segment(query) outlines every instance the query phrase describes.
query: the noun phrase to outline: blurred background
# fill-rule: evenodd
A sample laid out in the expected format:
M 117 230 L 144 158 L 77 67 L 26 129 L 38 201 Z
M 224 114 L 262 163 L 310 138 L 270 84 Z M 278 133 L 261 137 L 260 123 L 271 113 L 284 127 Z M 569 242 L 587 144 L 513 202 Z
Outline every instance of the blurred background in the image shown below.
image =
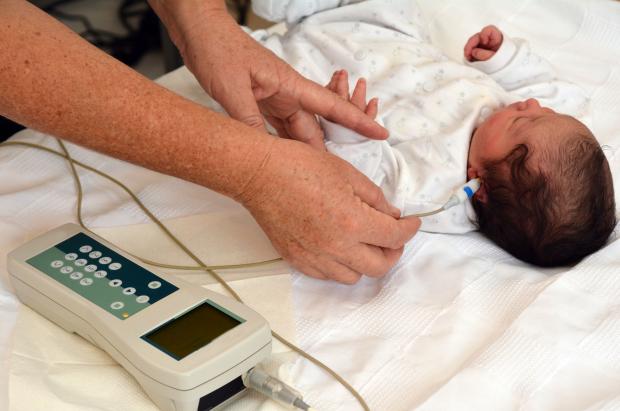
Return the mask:
M 148 77 L 154 79 L 182 65 L 182 61 L 175 47 L 170 40 L 163 25 L 145 0 L 33 0 L 31 2 L 62 22 L 91 43 Z M 226 0 L 230 14 L 241 24 L 254 29 L 267 27 L 272 24 L 254 15 L 251 10 L 251 0 Z M 0 116 L 0 141 L 4 140 L 24 127 Z

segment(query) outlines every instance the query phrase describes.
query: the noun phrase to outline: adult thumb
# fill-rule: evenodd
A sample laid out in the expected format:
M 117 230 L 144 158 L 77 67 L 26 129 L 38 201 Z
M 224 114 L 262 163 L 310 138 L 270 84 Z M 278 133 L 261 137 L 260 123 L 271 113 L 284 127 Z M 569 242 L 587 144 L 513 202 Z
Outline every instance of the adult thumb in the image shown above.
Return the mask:
M 251 88 L 248 84 L 247 87 L 240 87 L 228 88 L 221 96 L 217 96 L 216 99 L 231 117 L 246 124 L 248 126 L 266 131 L 264 119 L 259 109 Z
M 385 214 L 390 215 L 395 218 L 399 218 L 401 213 L 399 209 L 390 204 L 385 197 L 381 189 L 363 174 L 355 169 L 349 177 L 355 193 L 360 199 L 373 208 Z

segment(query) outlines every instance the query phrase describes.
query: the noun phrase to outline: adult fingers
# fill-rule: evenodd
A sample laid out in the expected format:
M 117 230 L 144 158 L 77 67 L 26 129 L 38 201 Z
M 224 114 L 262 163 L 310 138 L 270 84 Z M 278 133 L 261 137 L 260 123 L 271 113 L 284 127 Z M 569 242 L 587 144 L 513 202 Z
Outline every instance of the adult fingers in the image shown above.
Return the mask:
M 414 217 L 409 217 L 398 219 L 398 220 L 384 214 L 372 212 L 366 218 L 364 227 L 365 231 L 361 236 L 360 240 L 368 244 L 391 249 L 396 249 L 400 248 L 416 234 L 421 224 L 420 218 Z
M 324 150 L 325 146 L 323 141 L 324 135 L 322 130 L 315 116 L 303 110 L 298 110 L 290 116 L 283 122 L 287 133 L 295 139 L 311 145 L 313 147 Z
M 353 188 L 355 194 L 365 203 L 371 207 L 381 212 L 396 218 L 400 217 L 400 210 L 389 203 L 386 199 L 381 189 L 360 172 L 353 170 L 353 172 L 349 173 L 349 181 Z
M 337 261 L 326 258 L 320 258 L 318 264 L 322 272 L 330 279 L 343 283 L 348 284 L 354 284 L 358 282 L 362 275 L 361 273 L 356 271 Z
M 372 139 L 385 139 L 389 136 L 387 130 L 374 121 L 348 101 L 344 100 L 337 95 L 309 80 L 300 77 L 301 84 L 299 87 L 299 102 L 306 112 L 320 115 L 331 121 L 342 125 Z
M 251 127 L 257 128 L 265 130 L 264 120 L 259 109 L 250 84 L 248 79 L 248 81 L 225 88 L 224 91 L 213 97 L 220 103 L 231 117 L 240 121 Z
M 325 280 L 329 278 L 325 273 L 311 265 L 305 264 L 307 265 L 296 266 L 293 264 L 296 268 L 296 269 L 309 276 L 318 279 Z
M 380 247 L 361 243 L 351 249 L 347 250 L 347 253 L 340 256 L 339 261 L 353 271 L 359 272 L 371 277 L 380 277 L 386 274 L 393 265 L 398 261 L 398 257 L 393 253 L 386 255 Z
M 273 116 L 265 115 L 265 119 L 271 124 L 276 131 L 278 135 L 279 136 L 283 138 L 292 139 L 292 138 L 288 133 L 284 125 L 284 122 L 278 118 Z
M 252 92 L 252 88 L 248 82 L 247 87 L 243 86 L 237 87 L 227 87 L 223 93 L 218 93 L 218 96 L 213 96 L 225 109 L 229 116 L 246 124 L 251 127 L 261 129 L 265 131 L 265 123 Z
M 387 259 L 391 261 L 394 261 L 394 265 L 391 266 L 393 267 L 400 259 L 404 251 L 404 246 L 396 249 L 387 248 L 383 248 L 382 250 Z

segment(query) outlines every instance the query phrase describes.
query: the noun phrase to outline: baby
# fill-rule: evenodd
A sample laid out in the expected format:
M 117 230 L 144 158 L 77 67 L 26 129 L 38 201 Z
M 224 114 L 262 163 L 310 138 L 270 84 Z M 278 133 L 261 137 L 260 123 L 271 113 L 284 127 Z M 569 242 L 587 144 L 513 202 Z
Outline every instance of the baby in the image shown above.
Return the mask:
M 526 41 L 510 38 L 492 26 L 471 37 L 465 47 L 465 62 L 450 59 L 433 41 L 423 12 L 413 0 L 308 0 L 283 2 L 278 8 L 289 24 L 285 35 L 254 33 L 258 40 L 311 80 L 326 83 L 336 68 L 346 68 L 334 75 L 328 87 L 347 99 L 388 128 L 391 137 L 386 141 L 371 140 L 321 118 L 329 151 L 351 163 L 381 188 L 390 202 L 407 215 L 438 209 L 447 201 L 451 193 L 472 178 L 479 177 L 483 184 L 472 200 L 436 215 L 422 218 L 421 230 L 442 233 L 465 233 L 478 229 L 514 256 L 536 265 L 549 266 L 573 263 L 604 245 L 615 224 L 614 194 L 609 166 L 593 134 L 577 118 L 588 121 L 590 105 L 586 94 L 576 85 L 558 79 L 551 65 L 533 52 Z M 349 97 L 347 72 L 353 77 L 363 78 Z M 379 111 L 376 98 L 366 104 L 366 92 L 382 101 Z M 451 34 L 461 27 L 440 34 Z
M 596 139 L 587 127 L 574 117 L 557 113 L 550 108 L 542 107 L 536 99 L 531 98 L 499 108 L 488 115 L 472 132 L 468 149 L 466 179 L 480 178 L 483 183 L 472 199 L 479 230 L 493 241 L 516 257 L 533 264 L 544 266 L 571 264 L 602 247 L 615 227 L 615 209 L 612 179 L 608 163 Z M 464 50 L 467 61 L 491 61 L 498 50 L 502 48 L 504 36 L 495 26 L 488 26 L 468 40 Z M 347 71 L 341 70 L 334 73 L 330 82 L 326 87 L 352 103 L 374 119 L 378 112 L 378 99 L 374 98 L 366 104 L 366 83 L 364 79 L 358 80 L 353 92 L 349 97 Z M 329 140 L 326 145 L 330 151 L 342 155 L 343 144 L 366 144 L 375 154 L 392 148 L 385 142 L 362 142 L 359 137 L 333 138 L 334 126 L 323 120 Z M 390 185 L 383 172 L 366 173 L 379 185 Z M 344 154 L 345 159 L 352 157 Z

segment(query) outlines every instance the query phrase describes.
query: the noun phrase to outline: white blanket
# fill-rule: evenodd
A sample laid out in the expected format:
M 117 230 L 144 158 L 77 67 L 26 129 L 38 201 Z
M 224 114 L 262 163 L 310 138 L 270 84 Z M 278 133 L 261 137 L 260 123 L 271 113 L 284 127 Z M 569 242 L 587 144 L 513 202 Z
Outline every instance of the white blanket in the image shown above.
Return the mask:
M 365 279 L 353 287 L 318 281 L 299 275 L 273 277 L 266 286 L 275 289 L 270 300 L 251 295 L 265 277 L 233 282 L 258 310 L 266 314 L 276 329 L 281 328 L 358 388 L 373 410 L 521 409 L 526 410 L 620 410 L 620 313 L 619 244 L 616 240 L 575 267 L 547 270 L 530 267 L 512 258 L 478 234 L 450 235 L 420 233 L 408 246 L 405 255 L 390 275 L 380 280 Z M 74 221 L 75 192 L 67 167 L 61 160 L 28 149 L 0 149 L 0 279 L 0 410 L 150 410 L 155 409 L 136 384 L 106 356 L 76 336 L 71 336 L 17 303 L 6 280 L 5 263 L 6 253 L 26 240 L 64 222 Z M 464 37 L 487 24 L 494 23 L 514 35 L 529 39 L 535 51 L 549 59 L 563 77 L 584 87 L 591 99 L 593 131 L 605 145 L 616 181 L 620 170 L 618 162 L 620 103 L 620 3 L 608 1 L 432 1 L 421 2 L 433 40 L 453 57 L 459 59 Z M 75 157 L 128 182 L 144 202 L 160 217 L 182 227 L 180 217 L 219 213 L 230 221 L 246 221 L 241 207 L 207 190 L 72 146 Z M 114 187 L 87 173 L 82 173 L 85 186 L 87 224 L 124 239 L 128 225 L 147 222 L 138 209 Z M 292 367 L 282 368 L 318 410 L 354 410 L 357 405 L 340 386 L 304 360 L 293 359 Z M 240 248 L 210 253 L 209 230 L 194 244 L 211 263 L 230 262 L 245 258 L 270 258 L 271 250 L 253 225 L 237 225 L 227 245 L 245 244 L 243 226 L 259 251 L 246 253 Z M 207 98 L 185 68 L 162 78 L 162 84 L 205 104 Z M 50 138 L 28 130 L 16 138 L 54 144 Z M 251 396 L 235 407 L 250 410 L 269 406 Z M 205 226 L 225 232 L 220 225 L 205 217 Z M 273 301 L 288 301 L 283 311 L 273 309 Z M 156 246 L 165 240 L 149 235 L 147 241 Z M 272 274 L 281 274 L 284 267 L 276 267 Z M 179 236 L 190 232 L 180 227 Z

